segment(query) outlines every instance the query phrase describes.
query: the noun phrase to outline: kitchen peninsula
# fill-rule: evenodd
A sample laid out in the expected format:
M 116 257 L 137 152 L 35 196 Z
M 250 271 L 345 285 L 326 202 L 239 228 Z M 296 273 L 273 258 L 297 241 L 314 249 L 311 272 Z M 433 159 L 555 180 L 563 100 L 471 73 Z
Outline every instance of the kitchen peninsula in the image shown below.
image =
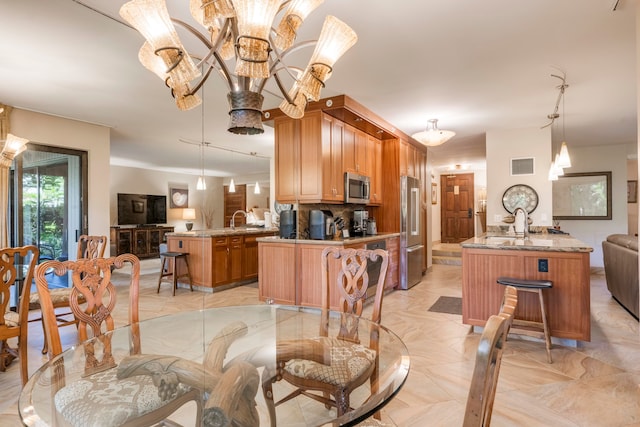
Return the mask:
M 193 285 L 210 288 L 230 283 L 248 280 L 256 280 L 258 273 L 258 246 L 257 239 L 261 237 L 272 236 L 278 233 L 278 228 L 250 227 L 239 227 L 235 229 L 228 228 L 194 231 L 166 233 L 166 238 L 168 251 L 187 253 Z M 182 274 L 183 265 L 178 265 L 178 274 Z
M 382 233 L 375 235 L 334 240 L 282 239 L 278 237 L 268 237 L 258 238 L 260 264 L 259 265 L 259 300 L 272 303 L 319 307 L 322 299 L 321 266 L 321 253 L 328 246 L 336 246 L 359 249 L 371 243 L 383 241 L 389 254 L 389 262 L 385 284 L 386 288 L 391 289 L 398 285 L 399 233 Z M 335 293 L 331 298 L 331 308 L 336 309 L 338 305 L 338 297 Z M 339 267 L 337 260 L 334 267 L 337 273 Z
M 545 292 L 546 304 L 552 337 L 571 340 L 590 341 L 590 253 L 594 249 L 569 235 L 543 233 L 530 235 L 524 238 L 502 233 L 485 233 L 484 235 L 467 240 L 462 243 L 462 320 L 465 325 L 483 326 L 490 315 L 498 313 L 504 291 L 504 287 L 496 283 L 498 276 L 506 276 L 520 279 L 549 280 L 553 281 L 553 287 Z M 541 322 L 539 305 L 536 295 L 520 292 L 516 314 L 516 318 Z

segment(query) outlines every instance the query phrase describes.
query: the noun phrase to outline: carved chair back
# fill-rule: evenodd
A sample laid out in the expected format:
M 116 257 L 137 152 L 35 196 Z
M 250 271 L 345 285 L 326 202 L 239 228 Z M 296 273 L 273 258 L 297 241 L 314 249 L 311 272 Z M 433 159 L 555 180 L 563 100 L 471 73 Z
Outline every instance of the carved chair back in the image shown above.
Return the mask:
M 31 285 L 35 268 L 39 258 L 39 250 L 35 245 L 13 248 L 6 248 L 0 249 L 0 341 L 18 336 L 18 355 L 21 365 L 21 378 L 24 386 L 28 378 L 27 342 L 29 301 Z M 15 312 L 11 310 L 11 300 L 12 290 L 14 295 L 19 295 Z M 3 359 L 0 363 L 6 363 Z
M 78 239 L 77 252 L 77 259 L 86 258 L 103 258 L 106 248 L 108 240 L 106 236 L 81 235 Z
M 492 315 L 485 325 L 478 347 L 473 374 L 467 401 L 463 427 L 476 427 L 489 426 L 491 421 L 492 409 L 496 391 L 502 355 L 510 324 L 509 316 L 497 315 Z

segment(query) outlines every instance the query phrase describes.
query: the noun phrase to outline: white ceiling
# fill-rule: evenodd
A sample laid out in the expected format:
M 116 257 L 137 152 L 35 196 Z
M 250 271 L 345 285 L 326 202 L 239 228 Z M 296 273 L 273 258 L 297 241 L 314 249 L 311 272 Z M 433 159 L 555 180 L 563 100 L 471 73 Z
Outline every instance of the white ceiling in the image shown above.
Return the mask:
M 359 41 L 338 63 L 321 97 L 347 94 L 409 135 L 424 129 L 428 119 L 438 118 L 440 128 L 456 131 L 457 135 L 443 146 L 432 149 L 432 159 L 437 167 L 454 163 L 476 165 L 484 159 L 484 133 L 497 129 L 542 127 L 555 106 L 560 81 L 550 75 L 566 73 L 568 87 L 565 97 L 565 132 L 568 145 L 635 144 L 637 129 L 635 2 L 631 0 L 456 0 L 387 1 L 377 0 L 326 0 L 303 25 L 299 40 L 316 39 L 324 16 L 332 14 L 349 24 L 358 33 Z M 163 83 L 138 62 L 137 53 L 144 40 L 140 34 L 119 22 L 118 10 L 125 0 L 0 0 L 0 26 L 4 35 L 0 40 L 0 102 L 20 108 L 104 125 L 112 128 L 112 163 L 198 174 L 199 156 L 198 146 L 181 143 L 181 139 L 200 142 L 202 109 L 179 112 Z M 269 126 L 262 136 L 238 136 L 227 133 L 228 112 L 224 82 L 214 74 L 205 85 L 205 141 L 232 149 L 272 156 L 273 132 Z M 208 175 L 229 176 L 268 171 L 268 161 L 208 148 L 204 164 Z M 168 0 L 169 11 L 187 17 L 188 0 Z M 276 108 L 280 99 L 266 93 L 264 108 Z M 559 144 L 562 131 L 562 116 L 554 128 L 554 144 Z

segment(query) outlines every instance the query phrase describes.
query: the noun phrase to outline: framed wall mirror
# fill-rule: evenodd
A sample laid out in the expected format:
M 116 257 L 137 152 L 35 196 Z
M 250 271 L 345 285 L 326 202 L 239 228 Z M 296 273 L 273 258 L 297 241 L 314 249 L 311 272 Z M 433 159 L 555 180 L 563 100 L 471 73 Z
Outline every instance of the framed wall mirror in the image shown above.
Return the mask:
M 553 193 L 553 218 L 557 220 L 612 220 L 612 205 L 611 172 L 586 172 L 584 173 L 568 173 L 560 177 L 552 183 Z

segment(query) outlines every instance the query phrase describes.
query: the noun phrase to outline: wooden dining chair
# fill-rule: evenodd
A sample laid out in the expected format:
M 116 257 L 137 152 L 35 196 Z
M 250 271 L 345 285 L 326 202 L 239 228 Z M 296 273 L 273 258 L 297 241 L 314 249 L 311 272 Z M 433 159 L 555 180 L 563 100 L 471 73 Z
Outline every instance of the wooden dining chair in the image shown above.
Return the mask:
M 141 354 L 141 347 L 138 323 L 139 315 L 138 309 L 140 265 L 139 259 L 133 254 L 123 254 L 112 258 L 79 259 L 75 261 L 47 261 L 37 266 L 35 275 L 49 348 L 50 359 L 63 352 L 59 330 L 59 325 L 48 285 L 47 275 L 52 274 L 60 276 L 71 275 L 73 285 L 70 291 L 69 305 L 73 314 L 78 321 L 78 335 L 86 357 L 83 377 L 66 384 L 64 373 L 57 380 L 60 387 L 53 399 L 57 411 L 66 422 L 72 425 L 94 425 L 97 419 L 100 426 L 123 425 L 150 425 L 164 420 L 172 413 L 187 402 L 193 400 L 198 408 L 198 424 L 202 410 L 202 397 L 197 390 L 180 385 L 168 395 L 159 396 L 159 389 L 163 384 L 156 385 L 152 377 L 144 375 L 121 379 L 117 378 L 117 366 L 111 352 L 111 335 L 104 333 L 115 328 L 113 313 L 116 303 L 116 289 L 111 280 L 112 273 L 130 265 L 129 298 L 127 302 L 129 309 L 128 321 L 133 331 L 130 344 L 130 354 Z M 95 341 L 101 342 L 100 360 L 94 350 Z M 96 340 L 86 341 L 94 336 Z
M 78 238 L 76 259 L 81 259 L 86 258 L 91 259 L 103 257 L 108 243 L 107 236 L 102 236 L 82 235 Z M 77 325 L 77 321 L 70 310 L 69 300 L 71 288 L 66 287 L 62 288 L 50 289 L 50 295 L 55 309 L 68 309 L 62 312 L 57 312 L 56 317 L 59 327 Z M 29 302 L 29 306 L 31 310 L 40 310 L 41 307 L 38 293 L 32 293 Z M 46 354 L 48 350 L 46 334 L 45 333 L 43 343 L 42 354 Z M 39 320 L 43 322 L 44 329 L 44 323 L 42 315 L 40 318 L 35 318 L 30 321 L 35 321 Z M 80 296 L 81 300 L 84 297 Z
M 0 312 L 5 314 L 0 317 L 0 348 L 2 352 L 0 359 L 4 369 L 6 361 L 18 357 L 21 365 L 21 378 L 23 386 L 28 380 L 28 360 L 27 349 L 29 296 L 35 268 L 39 258 L 39 250 L 35 245 L 13 248 L 0 248 Z M 18 338 L 18 349 L 17 353 L 5 341 L 12 338 Z M 20 295 L 15 311 L 11 310 L 11 303 L 12 290 L 14 295 Z
M 478 345 L 478 349 L 476 355 L 475 364 L 466 406 L 463 427 L 482 427 L 490 425 L 492 410 L 498 379 L 503 350 L 511 322 L 509 315 L 491 315 L 486 323 Z
M 352 320 L 362 315 L 367 292 L 370 283 L 367 271 L 367 263 L 381 258 L 382 262 L 372 309 L 371 321 L 378 324 L 381 320 L 381 311 L 384 292 L 384 285 L 389 259 L 386 250 L 347 249 L 335 247 L 328 247 L 322 251 L 322 317 L 318 339 L 290 342 L 276 342 L 276 373 L 271 378 L 263 379 L 263 389 L 270 415 L 272 427 L 276 424 L 275 406 L 301 394 L 323 403 L 328 407 L 336 407 L 338 417 L 350 410 L 350 393 L 370 379 L 373 388 L 378 359 L 377 354 L 377 332 L 374 327 L 371 332 L 368 345 L 361 344 L 358 334 L 358 322 Z M 336 292 L 339 296 L 338 310 L 341 314 L 340 331 L 337 337 L 328 337 L 329 314 L 332 296 Z M 294 391 L 276 403 L 273 399 L 273 383 L 281 378 L 295 387 Z

